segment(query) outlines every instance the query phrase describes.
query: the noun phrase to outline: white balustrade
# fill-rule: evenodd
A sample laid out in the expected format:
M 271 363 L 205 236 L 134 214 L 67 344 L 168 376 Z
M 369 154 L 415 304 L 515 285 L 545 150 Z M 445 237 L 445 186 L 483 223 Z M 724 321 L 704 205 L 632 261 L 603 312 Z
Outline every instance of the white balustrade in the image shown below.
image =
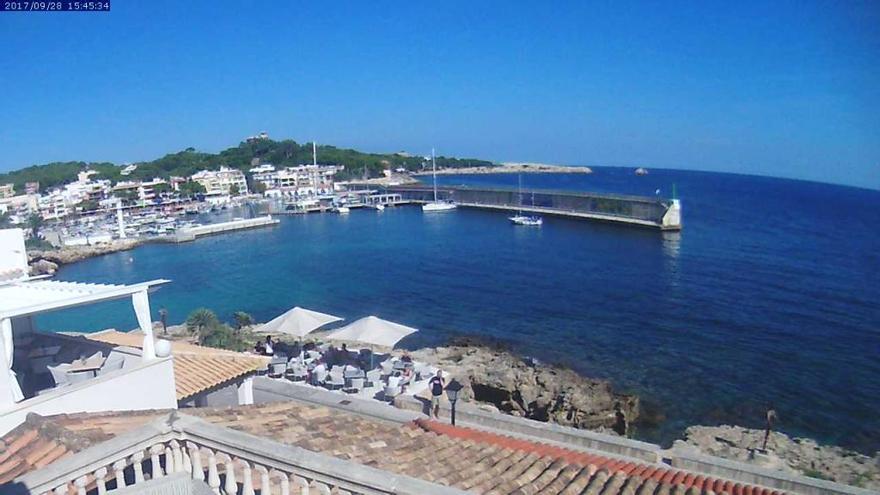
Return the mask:
M 191 433 L 185 428 L 155 427 L 140 434 L 122 435 L 108 441 L 117 443 L 107 448 L 88 449 L 24 477 L 26 486 L 37 487 L 32 492 L 44 495 L 86 495 L 93 492 L 99 495 L 113 495 L 114 491 L 183 472 L 194 481 L 205 482 L 216 495 L 324 495 L 344 495 L 405 493 L 423 495 L 460 493 L 455 490 L 412 479 L 387 480 L 387 473 L 294 447 L 277 444 L 263 446 L 249 438 L 236 436 L 245 434 L 213 426 L 192 418 L 184 426 L 197 425 Z M 82 461 L 74 462 L 77 456 L 85 456 Z

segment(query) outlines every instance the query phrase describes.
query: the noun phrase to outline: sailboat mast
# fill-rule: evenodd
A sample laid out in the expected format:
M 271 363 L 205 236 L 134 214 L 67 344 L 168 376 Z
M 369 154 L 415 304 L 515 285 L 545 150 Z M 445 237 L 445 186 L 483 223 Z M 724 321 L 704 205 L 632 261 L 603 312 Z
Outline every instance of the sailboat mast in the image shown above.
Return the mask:
M 519 208 L 518 213 L 521 217 L 522 213 L 522 208 L 521 210 L 523 200 L 522 193 L 522 176 L 521 172 L 518 176 L 518 188 L 519 204 L 520 208 Z
M 436 175 L 435 150 L 432 147 L 432 162 L 433 182 L 433 186 L 434 202 L 437 203 L 438 201 L 437 180 Z

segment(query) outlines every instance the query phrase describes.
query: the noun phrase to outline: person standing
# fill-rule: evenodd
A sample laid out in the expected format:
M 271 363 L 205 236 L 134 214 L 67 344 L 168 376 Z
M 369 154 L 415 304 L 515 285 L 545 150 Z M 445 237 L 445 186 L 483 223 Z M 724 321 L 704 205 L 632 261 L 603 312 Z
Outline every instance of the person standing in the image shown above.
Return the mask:
M 164 307 L 159 310 L 160 321 L 162 325 L 163 329 L 163 335 L 167 335 L 167 311 Z
M 767 444 L 769 437 L 771 431 L 774 424 L 778 419 L 777 414 L 772 404 L 768 409 L 766 413 L 766 426 L 764 438 L 761 451 L 766 451 Z
M 442 370 L 438 370 L 435 376 L 429 380 L 429 387 L 431 391 L 431 403 L 430 416 L 434 419 L 439 419 L 440 400 L 446 384 L 442 374 Z

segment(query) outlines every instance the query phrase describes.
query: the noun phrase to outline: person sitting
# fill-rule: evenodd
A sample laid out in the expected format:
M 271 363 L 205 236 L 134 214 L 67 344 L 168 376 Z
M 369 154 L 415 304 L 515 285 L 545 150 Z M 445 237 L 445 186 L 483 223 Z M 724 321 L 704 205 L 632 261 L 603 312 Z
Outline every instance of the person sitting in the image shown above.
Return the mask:
M 404 352 L 403 357 L 402 355 L 401 361 L 405 363 L 412 363 L 413 361 L 411 357 L 408 352 Z

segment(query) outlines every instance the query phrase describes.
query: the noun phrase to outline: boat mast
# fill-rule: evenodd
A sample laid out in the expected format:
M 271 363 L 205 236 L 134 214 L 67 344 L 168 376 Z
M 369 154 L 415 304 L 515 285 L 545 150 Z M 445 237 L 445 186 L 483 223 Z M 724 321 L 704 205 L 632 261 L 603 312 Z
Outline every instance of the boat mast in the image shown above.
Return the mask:
M 523 200 L 522 191 L 522 173 L 518 174 L 518 194 L 519 206 L 518 215 L 522 217 L 522 208 L 521 210 Z
M 432 161 L 433 181 L 433 185 L 434 203 L 437 203 L 438 201 L 437 180 L 436 175 L 435 150 L 432 147 Z

